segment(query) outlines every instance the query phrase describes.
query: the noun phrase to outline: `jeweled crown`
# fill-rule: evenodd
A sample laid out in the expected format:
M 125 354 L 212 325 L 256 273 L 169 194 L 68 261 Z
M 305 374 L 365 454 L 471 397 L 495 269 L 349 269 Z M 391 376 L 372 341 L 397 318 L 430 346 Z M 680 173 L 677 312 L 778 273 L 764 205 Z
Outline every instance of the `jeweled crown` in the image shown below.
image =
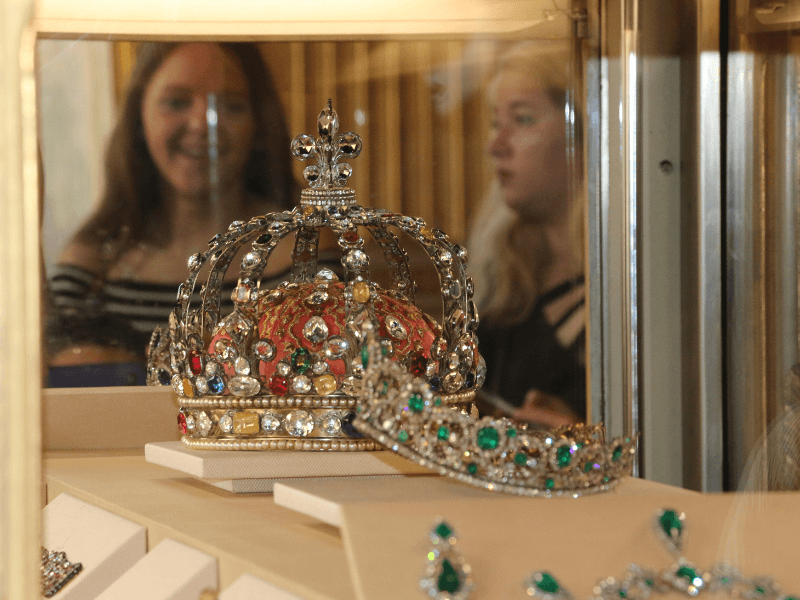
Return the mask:
M 340 159 L 357 157 L 363 147 L 360 137 L 351 131 L 337 136 L 338 116 L 329 103 L 319 115 L 317 140 L 306 134 L 295 137 L 290 149 L 301 161 L 315 156 L 319 163 L 305 168 L 304 175 L 311 187 L 302 192 L 301 204 L 292 211 L 273 213 L 234 223 L 210 241 L 207 250 L 189 257 L 189 276 L 179 288 L 177 308 L 171 314 L 168 331 L 156 329 L 151 340 L 148 365 L 148 384 L 171 384 L 178 395 L 180 410 L 178 419 L 185 444 L 195 448 L 249 450 L 293 449 L 302 450 L 371 450 L 379 445 L 352 427 L 357 401 L 354 392 L 368 359 L 362 324 L 377 322 L 380 351 L 406 371 L 422 378 L 446 405 L 467 408 L 486 374 L 474 333 L 479 320 L 472 300 L 473 286 L 466 274 L 466 251 L 420 219 L 356 205 L 354 190 L 344 187 L 353 169 Z M 421 244 L 437 269 L 442 292 L 443 321 L 440 325 L 417 308 L 407 255 L 393 229 L 403 232 Z M 295 236 L 291 279 L 270 290 L 262 287 L 262 276 L 270 255 L 280 241 L 291 234 Z M 364 231 L 374 239 L 390 266 L 391 282 L 386 290 L 370 279 L 370 258 L 365 248 Z M 341 252 L 341 273 L 318 267 L 320 229 L 331 229 Z M 233 295 L 233 312 L 222 315 L 220 297 L 224 276 L 233 259 L 243 251 L 239 276 Z

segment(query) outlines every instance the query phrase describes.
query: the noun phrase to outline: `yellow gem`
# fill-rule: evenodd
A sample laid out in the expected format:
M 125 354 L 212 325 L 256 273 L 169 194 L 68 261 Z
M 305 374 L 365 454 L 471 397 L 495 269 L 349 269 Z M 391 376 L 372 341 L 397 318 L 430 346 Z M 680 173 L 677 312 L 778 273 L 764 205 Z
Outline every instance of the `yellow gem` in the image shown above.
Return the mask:
M 363 281 L 358 281 L 353 286 L 353 297 L 356 302 L 360 303 L 364 303 L 368 301 L 370 297 L 370 292 L 369 285 Z
M 253 434 L 257 434 L 259 431 L 259 414 L 252 412 L 242 412 L 233 414 L 233 433 L 246 435 Z
M 192 398 L 194 397 L 194 390 L 193 385 L 191 379 L 187 378 L 183 378 L 182 382 L 183 388 L 183 392 L 185 397 Z
M 429 240 L 431 240 L 434 238 L 433 234 L 429 228 L 425 227 L 421 227 L 419 231 L 421 235 L 425 238 Z
M 304 216 L 308 216 L 312 214 L 314 212 L 314 208 L 311 206 L 304 206 L 303 208 L 303 212 Z
M 336 391 L 337 387 L 337 383 L 335 377 L 330 374 L 325 374 L 314 379 L 314 383 L 316 390 L 319 395 L 327 395 Z

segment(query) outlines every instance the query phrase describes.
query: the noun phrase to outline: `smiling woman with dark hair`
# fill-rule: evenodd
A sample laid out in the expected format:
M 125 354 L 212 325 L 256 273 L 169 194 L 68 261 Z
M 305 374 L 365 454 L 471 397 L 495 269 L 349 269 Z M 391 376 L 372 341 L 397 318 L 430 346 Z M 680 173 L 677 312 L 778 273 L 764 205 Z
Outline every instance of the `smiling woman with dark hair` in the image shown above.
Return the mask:
M 279 99 L 257 46 L 245 43 L 151 43 L 141 46 L 121 114 L 108 145 L 105 165 L 106 183 L 98 207 L 63 251 L 50 281 L 54 310 L 48 322 L 51 365 L 142 361 L 152 328 L 165 322 L 174 305 L 177 286 L 186 278 L 186 258 L 206 247 L 208 240 L 231 222 L 290 208 L 298 190 L 290 168 L 289 137 Z M 278 246 L 265 278 L 283 279 L 289 275 L 291 247 Z M 228 275 L 235 278 L 237 269 L 231 268 Z

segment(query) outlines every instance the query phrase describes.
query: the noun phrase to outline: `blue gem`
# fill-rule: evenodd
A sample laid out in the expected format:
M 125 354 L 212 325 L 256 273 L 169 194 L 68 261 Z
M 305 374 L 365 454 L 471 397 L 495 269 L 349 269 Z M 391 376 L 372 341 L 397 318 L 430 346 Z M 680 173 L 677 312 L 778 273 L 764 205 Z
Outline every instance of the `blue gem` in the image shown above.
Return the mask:
M 467 388 L 471 388 L 474 386 L 475 382 L 475 374 L 472 372 L 468 372 L 465 379 L 465 384 Z
M 439 391 L 441 384 L 441 378 L 437 376 L 433 376 L 429 381 L 429 385 L 432 391 L 436 392 Z
M 341 419 L 342 427 L 342 431 L 348 436 L 352 438 L 364 438 L 363 434 L 356 429 L 352 424 L 355 417 L 355 413 L 351 412 L 346 415 Z
M 171 381 L 171 376 L 169 372 L 165 369 L 160 369 L 158 372 L 158 378 L 159 384 L 165 386 L 170 385 Z
M 225 390 L 225 385 L 223 379 L 219 375 L 215 375 L 207 380 L 209 390 L 215 394 L 220 394 Z

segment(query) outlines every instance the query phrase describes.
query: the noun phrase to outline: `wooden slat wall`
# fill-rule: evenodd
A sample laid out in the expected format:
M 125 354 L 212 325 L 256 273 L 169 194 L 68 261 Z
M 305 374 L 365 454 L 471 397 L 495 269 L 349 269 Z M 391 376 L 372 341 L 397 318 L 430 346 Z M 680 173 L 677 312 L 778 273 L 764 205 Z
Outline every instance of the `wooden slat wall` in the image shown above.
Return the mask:
M 351 162 L 354 172 L 351 183 L 362 205 L 383 207 L 393 211 L 423 218 L 432 225 L 448 232 L 452 239 L 463 242 L 466 238 L 470 215 L 474 214 L 491 178 L 491 167 L 484 151 L 489 117 L 483 82 L 466 79 L 487 69 L 463 66 L 464 41 L 446 41 L 312 42 L 266 43 L 261 46 L 265 58 L 270 66 L 286 111 L 292 135 L 303 133 L 315 134 L 316 117 L 330 96 L 340 117 L 340 131 L 353 130 L 362 136 L 364 147 L 361 156 Z M 495 54 L 495 42 L 478 42 L 478 55 L 485 64 L 491 64 Z M 303 164 L 297 163 L 295 173 L 301 181 Z M 437 94 L 445 95 L 446 103 L 436 98 Z M 361 115 L 365 122 L 358 124 L 356 115 Z
M 361 156 L 351 162 L 354 172 L 350 184 L 355 190 L 360 204 L 424 218 L 431 225 L 445 230 L 454 241 L 465 242 L 470 216 L 474 214 L 491 179 L 491 165 L 485 153 L 489 115 L 482 78 L 498 50 L 494 41 L 471 41 L 470 65 L 463 62 L 466 41 L 440 41 L 282 42 L 262 43 L 260 47 L 273 76 L 286 113 L 291 136 L 301 133 L 316 134 L 316 116 L 330 97 L 340 117 L 340 132 L 351 130 L 361 134 L 364 146 Z M 115 44 L 115 84 L 120 96 L 129 76 L 136 43 L 119 42 Z M 295 175 L 300 182 L 305 163 L 295 162 Z

